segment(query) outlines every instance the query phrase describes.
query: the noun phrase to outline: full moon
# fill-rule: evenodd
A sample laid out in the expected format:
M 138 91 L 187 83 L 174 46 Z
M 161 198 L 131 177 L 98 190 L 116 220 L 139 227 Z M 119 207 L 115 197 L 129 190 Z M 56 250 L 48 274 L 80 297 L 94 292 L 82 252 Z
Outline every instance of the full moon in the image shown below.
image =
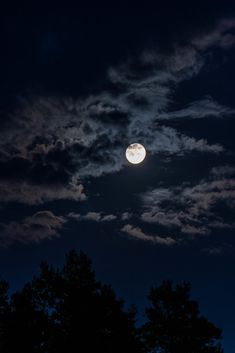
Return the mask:
M 126 150 L 126 157 L 129 162 L 133 164 L 138 164 L 142 162 L 145 158 L 146 154 L 146 150 L 145 150 L 144 146 L 138 143 L 132 143 L 131 146 L 130 144 Z

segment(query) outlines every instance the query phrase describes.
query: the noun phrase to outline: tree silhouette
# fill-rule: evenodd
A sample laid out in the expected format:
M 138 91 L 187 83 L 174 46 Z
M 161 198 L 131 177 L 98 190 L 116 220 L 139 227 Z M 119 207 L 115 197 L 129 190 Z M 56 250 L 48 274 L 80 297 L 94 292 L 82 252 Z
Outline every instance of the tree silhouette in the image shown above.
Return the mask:
M 7 344 L 6 338 L 8 330 L 7 324 L 9 317 L 10 310 L 9 299 L 8 294 L 9 286 L 7 282 L 1 280 L 0 283 L 0 352 L 4 351 L 7 345 Z
M 221 338 L 221 330 L 211 323 L 204 317 L 200 315 L 198 303 L 190 299 L 190 283 L 185 283 L 174 288 L 170 281 L 165 281 L 159 287 L 151 289 L 149 296 L 151 306 L 146 309 L 146 315 L 148 320 L 142 329 L 144 342 L 148 352 L 167 353 L 222 353 L 223 351 L 219 342 Z
M 64 290 L 62 294 L 62 300 L 59 300 L 59 305 L 57 308 L 57 315 L 56 319 L 60 322 L 62 332 L 64 332 L 63 338 L 63 342 L 60 342 L 60 347 L 64 347 L 70 352 L 76 352 L 79 348 L 84 352 L 100 351 L 105 352 L 140 352 L 138 340 L 135 327 L 135 313 L 124 310 L 124 302 L 116 298 L 115 294 L 111 288 L 96 281 L 94 273 L 91 268 L 91 263 L 87 256 L 81 252 L 79 256 L 72 250 L 68 255 L 65 265 L 62 271 L 63 285 Z
M 18 349 L 27 353 L 40 352 L 57 353 L 68 352 L 72 353 L 80 351 L 84 353 L 100 350 L 104 353 L 129 352 L 142 352 L 142 347 L 135 324 L 135 312 L 131 310 L 124 310 L 124 302 L 117 299 L 115 294 L 111 287 L 102 284 L 95 279 L 95 275 L 91 268 L 91 263 L 88 257 L 83 253 L 78 254 L 71 250 L 67 256 L 65 264 L 61 271 L 55 269 L 44 263 L 41 267 L 39 276 L 34 278 L 32 282 L 26 285 L 22 291 L 13 296 L 11 318 L 15 325 L 10 328 L 11 334 L 15 331 L 14 335 Z M 15 330 L 15 326 L 21 326 L 19 330 Z M 10 352 L 15 352 L 12 346 Z M 20 320 L 25 321 L 20 325 Z
M 159 288 L 152 288 L 149 297 L 152 305 L 146 309 L 147 322 L 140 328 L 136 328 L 136 308 L 126 309 L 124 301 L 117 298 L 115 293 L 111 287 L 96 280 L 95 274 L 92 269 L 90 259 L 83 253 L 78 254 L 74 251 L 70 251 L 67 255 L 63 268 L 59 270 L 45 263 L 41 263 L 39 275 L 35 277 L 18 292 L 8 297 L 8 284 L 0 280 L 0 353 L 14 353 L 18 351 L 26 353 L 73 353 L 77 352 L 88 353 L 100 351 L 104 353 L 149 353 L 153 352 L 164 353 L 222 353 L 219 343 L 221 336 L 221 330 L 217 328 L 199 313 L 198 303 L 190 299 L 190 284 L 177 285 L 174 289 L 171 282 L 164 282 Z
M 11 352 L 22 351 L 25 353 L 45 353 L 44 338 L 48 324 L 46 313 L 41 310 L 39 310 L 35 307 L 30 284 L 27 284 L 21 292 L 16 293 L 12 296 L 11 303 L 11 309 L 10 313 L 8 317 L 7 326 L 8 328 L 6 337 L 7 345 L 7 352 Z

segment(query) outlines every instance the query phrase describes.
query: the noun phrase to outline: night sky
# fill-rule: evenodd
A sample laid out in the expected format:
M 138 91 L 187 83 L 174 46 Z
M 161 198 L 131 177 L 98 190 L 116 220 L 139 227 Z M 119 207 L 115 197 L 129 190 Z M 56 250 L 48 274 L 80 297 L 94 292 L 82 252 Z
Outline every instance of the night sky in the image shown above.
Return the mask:
M 98 278 L 112 285 L 118 295 L 139 308 L 140 321 L 149 288 L 165 279 L 191 281 L 193 298 L 199 301 L 201 310 L 210 320 L 223 329 L 225 353 L 234 353 L 235 305 L 235 93 L 235 6 L 226 7 L 221 3 L 212 5 L 204 1 L 203 6 L 190 4 L 157 6 L 151 9 L 126 7 L 112 8 L 62 8 L 43 14 L 32 9 L 19 8 L 13 15 L 0 15 L 1 55 L 0 60 L 0 273 L 2 278 L 10 281 L 12 291 L 18 289 L 36 273 L 42 260 L 58 266 L 63 265 L 65 253 L 72 248 L 85 251 L 91 258 Z M 125 158 L 126 147 L 133 142 L 138 142 L 145 146 L 147 154 L 143 164 L 131 165 Z

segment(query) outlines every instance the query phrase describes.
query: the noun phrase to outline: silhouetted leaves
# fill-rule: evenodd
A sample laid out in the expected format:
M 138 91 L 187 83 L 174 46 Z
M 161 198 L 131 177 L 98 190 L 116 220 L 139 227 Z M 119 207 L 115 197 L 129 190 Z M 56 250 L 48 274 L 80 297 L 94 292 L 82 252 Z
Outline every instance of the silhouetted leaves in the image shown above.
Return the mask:
M 146 309 L 146 315 L 148 320 L 142 329 L 145 344 L 147 348 L 148 352 L 171 353 L 180 353 L 184 352 L 191 353 L 221 353 L 222 351 L 219 342 L 221 338 L 221 331 L 204 317 L 200 315 L 198 303 L 190 299 L 190 283 L 185 283 L 174 288 L 170 281 L 167 281 L 157 288 L 152 288 L 149 295 L 151 306 Z
M 4 351 L 4 350 L 6 346 L 6 336 L 8 329 L 7 324 L 9 316 L 10 310 L 10 308 L 8 294 L 9 284 L 5 281 L 0 281 L 0 352 Z
M 140 328 L 136 328 L 136 308 L 125 309 L 123 300 L 117 299 L 116 295 L 112 288 L 97 281 L 89 258 L 83 253 L 78 254 L 74 251 L 70 251 L 67 255 L 65 263 L 61 270 L 52 267 L 45 263 L 41 264 L 39 274 L 20 291 L 12 295 L 11 299 L 8 298 L 8 283 L 0 281 L 0 353 L 14 353 L 18 351 L 26 353 L 72 353 L 78 352 L 87 353 L 100 351 L 104 353 L 147 353 L 151 352 L 172 353 L 222 353 L 219 343 L 221 336 L 221 330 L 217 328 L 199 313 L 198 303 L 190 299 L 190 285 L 186 283 L 173 287 L 171 282 L 165 282 L 157 288 L 152 288 L 149 297 L 151 304 L 146 310 L 147 322 Z

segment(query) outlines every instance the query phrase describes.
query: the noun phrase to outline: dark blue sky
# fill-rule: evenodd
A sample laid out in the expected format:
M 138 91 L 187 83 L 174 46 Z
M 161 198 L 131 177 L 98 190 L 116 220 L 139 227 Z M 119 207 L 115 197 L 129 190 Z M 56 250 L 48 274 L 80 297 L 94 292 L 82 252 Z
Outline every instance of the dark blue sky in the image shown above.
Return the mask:
M 97 277 L 112 285 L 119 295 L 127 300 L 128 304 L 136 304 L 142 314 L 150 286 L 159 284 L 161 280 L 191 281 L 193 297 L 199 301 L 203 314 L 223 329 L 225 353 L 234 353 L 235 244 L 234 240 L 235 220 L 235 140 L 234 66 L 235 50 L 235 9 L 221 4 L 204 2 L 203 6 L 190 4 L 157 7 L 152 9 L 139 8 L 63 8 L 41 15 L 32 9 L 19 9 L 11 16 L 1 16 L 0 101 L 0 268 L 1 276 L 10 281 L 12 290 L 19 288 L 38 271 L 39 263 L 44 260 L 59 266 L 63 263 L 66 251 L 72 248 L 85 251 L 92 258 Z M 125 159 L 125 148 L 132 142 L 140 142 L 146 147 L 147 155 L 143 164 L 132 166 Z

